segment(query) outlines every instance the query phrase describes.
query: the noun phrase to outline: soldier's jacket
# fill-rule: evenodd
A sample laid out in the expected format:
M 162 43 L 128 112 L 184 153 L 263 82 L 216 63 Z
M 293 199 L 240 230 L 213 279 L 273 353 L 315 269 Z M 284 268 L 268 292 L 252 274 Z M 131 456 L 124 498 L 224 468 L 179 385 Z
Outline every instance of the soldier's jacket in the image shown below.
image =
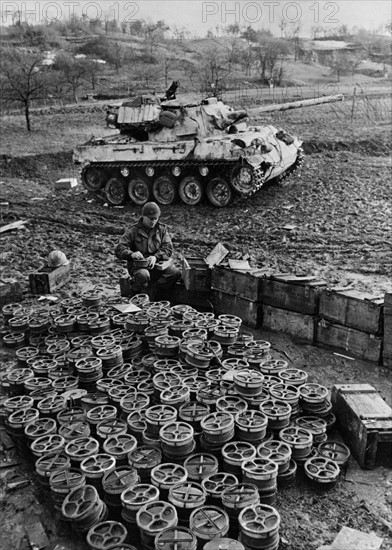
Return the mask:
M 142 224 L 142 217 L 138 222 L 125 231 L 121 238 L 115 250 L 116 257 L 122 260 L 127 260 L 132 263 L 131 254 L 138 251 L 142 253 L 145 258 L 152 255 L 156 256 L 157 261 L 166 260 L 172 256 L 173 250 L 172 241 L 166 225 L 159 222 L 150 231 Z

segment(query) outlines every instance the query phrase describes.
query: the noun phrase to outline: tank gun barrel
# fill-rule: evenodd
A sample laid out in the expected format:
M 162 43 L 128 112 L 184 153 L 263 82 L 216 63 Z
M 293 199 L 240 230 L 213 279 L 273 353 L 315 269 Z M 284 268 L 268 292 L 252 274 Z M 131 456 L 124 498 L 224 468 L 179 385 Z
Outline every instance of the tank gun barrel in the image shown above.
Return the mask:
M 248 116 L 255 116 L 263 113 L 288 110 L 294 109 L 335 102 L 342 101 L 344 100 L 344 94 L 336 94 L 338 95 L 327 96 L 318 98 L 308 99 L 291 102 L 280 104 L 268 105 L 252 108 L 247 110 Z

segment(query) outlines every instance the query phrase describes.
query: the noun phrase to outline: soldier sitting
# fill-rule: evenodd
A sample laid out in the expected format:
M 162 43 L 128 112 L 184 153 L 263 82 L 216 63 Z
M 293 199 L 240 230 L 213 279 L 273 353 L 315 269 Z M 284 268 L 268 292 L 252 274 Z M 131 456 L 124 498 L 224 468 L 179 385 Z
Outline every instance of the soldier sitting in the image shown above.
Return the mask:
M 133 280 L 132 294 L 147 293 L 152 301 L 158 300 L 167 297 L 170 291 L 181 277 L 181 273 L 179 269 L 172 265 L 164 269 L 157 269 L 157 263 L 171 258 L 173 253 L 172 241 L 166 226 L 158 221 L 161 214 L 159 206 L 154 202 L 150 202 L 143 205 L 142 215 L 138 222 L 124 232 L 115 250 L 115 256 L 121 260 L 127 260 L 127 269 Z

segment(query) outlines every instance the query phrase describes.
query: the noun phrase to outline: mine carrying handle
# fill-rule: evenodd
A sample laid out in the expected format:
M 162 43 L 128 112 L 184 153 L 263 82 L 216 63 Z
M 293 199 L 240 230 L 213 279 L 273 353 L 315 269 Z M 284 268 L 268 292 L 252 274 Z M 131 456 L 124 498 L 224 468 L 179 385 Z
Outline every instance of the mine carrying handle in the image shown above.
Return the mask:
M 253 108 L 247 110 L 249 116 L 254 116 L 262 113 L 287 110 L 305 107 L 309 107 L 322 104 L 344 101 L 344 94 L 338 94 L 334 95 L 310 99 L 306 99 L 288 103 L 267 105 Z

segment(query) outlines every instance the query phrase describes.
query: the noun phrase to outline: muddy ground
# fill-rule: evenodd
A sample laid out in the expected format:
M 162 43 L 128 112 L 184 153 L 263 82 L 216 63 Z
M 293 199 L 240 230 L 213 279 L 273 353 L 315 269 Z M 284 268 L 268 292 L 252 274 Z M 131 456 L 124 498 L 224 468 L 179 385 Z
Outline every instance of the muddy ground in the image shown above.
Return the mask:
M 162 208 L 162 219 L 171 229 L 177 258 L 207 254 L 218 241 L 229 247 L 231 257 L 249 257 L 251 265 L 263 268 L 269 273 L 283 272 L 312 275 L 325 279 L 331 285 L 350 286 L 379 296 L 392 291 L 392 200 L 390 112 L 386 118 L 385 106 L 378 98 L 372 111 L 358 111 L 352 121 L 349 107 L 323 106 L 313 110 L 276 114 L 265 121 L 302 136 L 307 157 L 301 171 L 283 183 L 267 186 L 249 200 L 239 201 L 221 210 L 205 204 L 190 208 L 180 204 Z M 53 113 L 33 116 L 34 130 L 30 136 L 24 131 L 22 117 L 2 117 L 1 198 L 1 225 L 26 219 L 25 227 L 1 235 L 1 278 L 13 277 L 22 283 L 26 304 L 35 301 L 28 289 L 28 275 L 43 265 L 48 253 L 54 249 L 62 249 L 71 261 L 72 282 L 58 292 L 58 297 L 79 296 L 84 290 L 98 286 L 108 293 L 120 295 L 118 281 L 126 268 L 114 258 L 113 251 L 124 226 L 139 219 L 139 208 L 130 203 L 118 208 L 108 207 L 104 197 L 87 193 L 80 185 L 70 191 L 54 191 L 54 183 L 58 178 L 78 175 L 71 161 L 72 144 L 81 143 L 92 134 L 104 135 L 102 111 L 68 113 Z M 331 542 L 344 524 L 384 538 L 382 550 L 392 549 L 392 471 L 382 463 L 373 471 L 362 471 L 351 458 L 347 472 L 332 491 L 317 493 L 300 478 L 294 487 L 279 492 L 276 506 L 281 515 L 281 550 L 310 550 Z M 16 469 L 0 469 L 0 510 L 4 520 L 0 540 L 0 548 L 6 550 L 29 549 L 24 533 L 24 525 L 40 521 L 49 537 L 51 550 L 59 543 L 72 550 L 86 547 L 53 512 L 50 503 L 40 490 L 28 465 L 23 464 Z M 276 356 L 288 355 L 292 364 L 307 371 L 311 380 L 331 388 L 335 382 L 370 383 L 380 390 L 388 404 L 392 405 L 392 374 L 384 367 L 346 359 L 316 347 L 299 345 L 282 335 L 275 335 L 258 329 L 255 333 L 258 338 L 270 339 Z M 13 475 L 27 477 L 29 486 L 11 493 L 5 490 Z M 13 354 L 0 347 L 3 374 L 13 363 Z M 2 455 L 12 456 L 14 450 L 4 451 Z

